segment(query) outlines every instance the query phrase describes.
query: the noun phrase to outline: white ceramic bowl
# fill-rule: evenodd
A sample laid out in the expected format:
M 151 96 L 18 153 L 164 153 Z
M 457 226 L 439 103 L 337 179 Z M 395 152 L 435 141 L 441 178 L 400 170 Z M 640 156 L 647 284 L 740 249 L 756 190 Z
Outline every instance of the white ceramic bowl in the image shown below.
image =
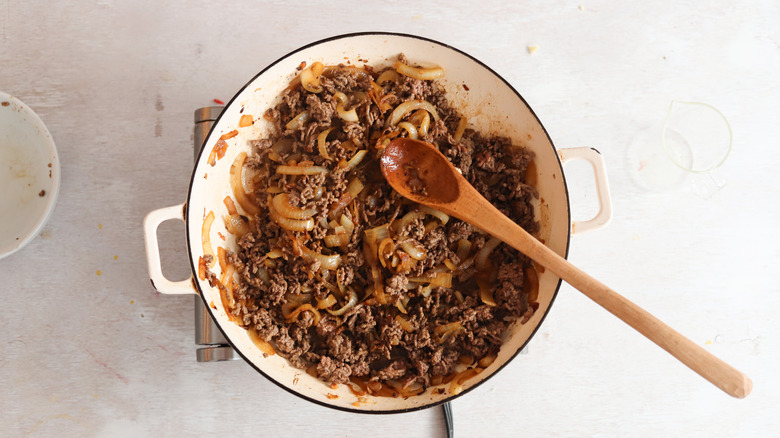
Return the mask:
M 60 182 L 59 162 L 55 145 L 48 130 L 36 113 L 18 99 L 0 91 L 0 225 L 0 259 L 21 249 L 37 235 L 48 219 L 54 207 L 58 194 Z

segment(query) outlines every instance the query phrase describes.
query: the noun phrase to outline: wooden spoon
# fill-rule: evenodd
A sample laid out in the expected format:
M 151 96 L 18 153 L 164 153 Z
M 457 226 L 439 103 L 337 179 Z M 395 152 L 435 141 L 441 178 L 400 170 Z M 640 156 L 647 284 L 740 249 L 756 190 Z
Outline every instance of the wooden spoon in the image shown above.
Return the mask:
M 671 354 L 694 371 L 733 397 L 743 398 L 749 394 L 752 388 L 752 382 L 749 377 L 727 364 L 676 331 L 643 309 L 604 285 L 573 265 L 540 242 L 510 219 L 505 216 L 476 191 L 448 160 L 430 143 L 404 138 L 399 138 L 392 141 L 386 148 L 381 158 L 381 169 L 388 183 L 401 195 L 415 202 L 435 208 L 481 228 L 520 251 L 536 262 L 548 269 Z

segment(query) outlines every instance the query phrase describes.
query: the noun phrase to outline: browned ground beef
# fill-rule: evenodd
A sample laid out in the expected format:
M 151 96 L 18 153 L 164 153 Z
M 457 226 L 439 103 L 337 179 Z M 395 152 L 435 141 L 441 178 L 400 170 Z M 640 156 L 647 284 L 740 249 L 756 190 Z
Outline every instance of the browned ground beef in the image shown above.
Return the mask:
M 415 263 L 405 275 L 381 267 L 387 304 L 381 306 L 370 293 L 372 278 L 364 250 L 364 231 L 398 219 L 418 206 L 403 199 L 384 182 L 377 163 L 382 149 L 376 147 L 378 137 L 398 131 L 404 137 L 405 130 L 384 126 L 391 109 L 383 113 L 369 95 L 371 79 L 346 68 L 332 70 L 322 78 L 323 91 L 315 95 L 299 86 L 287 90 L 279 104 L 265 115 L 275 125 L 271 138 L 256 141 L 248 164 L 256 173 L 254 192 L 264 211 L 252 219 L 252 231 L 239 240 L 239 253 L 230 255 L 241 279 L 232 312 L 242 326 L 256 331 L 296 367 L 315 367 L 320 379 L 341 384 L 354 377 L 383 382 L 392 379 L 429 385 L 434 377 L 449 375 L 464 355 L 475 360 L 497 352 L 502 342 L 502 333 L 513 320 L 529 316 L 533 310 L 524 291 L 524 271 L 531 261 L 502 243 L 491 254 L 491 286 L 497 306 L 485 305 L 474 278 L 475 266 L 454 273 L 452 287 L 436 287 L 423 297 L 423 286 L 410 287 L 407 276 L 424 276 L 447 259 L 459 265 L 456 248 L 461 238 L 473 242 L 472 256 L 490 236 L 455 218 L 426 232 L 425 225 L 432 221 L 418 219 L 390 234 L 396 241 L 409 240 L 425 247 L 426 258 Z M 433 123 L 424 139 L 436 145 L 483 195 L 503 212 L 530 232 L 538 231 L 531 202 L 537 191 L 525 183 L 525 172 L 533 154 L 501 137 L 487 137 L 468 128 L 459 142 L 452 138 L 461 117 L 445 98 L 445 92 L 437 83 L 401 76 L 399 80 L 383 83 L 383 95 L 390 95 L 393 107 L 410 99 L 425 99 L 437 107 L 441 120 Z M 358 291 L 359 303 L 341 315 L 336 317 L 321 309 L 318 324 L 312 311 L 303 311 L 294 319 L 288 319 L 291 299 L 308 299 L 314 305 L 332 293 L 324 286 L 319 262 L 301 257 L 300 242 L 313 251 L 342 254 L 340 267 L 329 273 L 330 284 L 340 283 Z M 326 218 L 331 205 L 345 193 L 348 181 L 357 176 L 365 186 L 354 207 L 342 210 L 356 225 L 350 242 L 343 248 L 326 248 L 320 239 L 331 232 L 322 226 L 320 219 Z M 270 218 L 265 207 L 268 187 L 276 187 L 289 194 L 291 205 L 316 209 L 314 229 L 308 232 L 286 231 Z M 281 175 L 274 172 L 279 163 L 269 159 L 273 144 L 286 137 L 292 144 L 281 154 L 284 162 L 291 157 L 331 169 L 327 174 L 304 176 Z M 351 97 L 347 109 L 354 108 L 361 121 L 347 124 L 337 115 L 333 95 L 338 90 Z M 349 160 L 358 149 L 369 149 L 369 154 L 357 168 L 345 173 L 337 168 L 339 160 Z M 337 128 L 328 136 L 327 149 L 333 160 L 326 160 L 317 152 L 317 134 L 332 126 Z M 464 328 L 442 342 L 434 328 L 457 321 Z M 302 111 L 308 111 L 311 119 L 294 130 L 285 130 L 285 124 Z M 283 256 L 273 260 L 274 267 L 266 267 L 267 252 L 279 248 Z M 400 314 L 414 329 L 408 333 L 395 318 Z M 395 304 L 405 299 L 407 314 L 402 313 Z M 269 280 L 263 281 L 257 274 L 265 269 Z M 343 306 L 343 297 L 331 310 Z M 324 187 L 324 193 L 318 197 L 318 187 Z M 374 80 L 381 72 L 370 72 Z

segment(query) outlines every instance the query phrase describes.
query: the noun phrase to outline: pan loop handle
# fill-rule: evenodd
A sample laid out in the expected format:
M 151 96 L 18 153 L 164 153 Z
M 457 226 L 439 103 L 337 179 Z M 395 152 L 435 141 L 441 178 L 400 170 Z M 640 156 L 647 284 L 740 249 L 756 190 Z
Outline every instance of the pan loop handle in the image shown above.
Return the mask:
M 563 164 L 573 160 L 583 160 L 589 163 L 593 169 L 599 204 L 599 210 L 593 218 L 583 221 L 573 221 L 571 225 L 571 234 L 579 234 L 601 228 L 608 224 L 612 217 L 612 206 L 608 182 L 603 158 L 601 154 L 597 149 L 588 147 L 580 147 L 576 148 L 568 148 L 558 150 L 558 154 Z
M 183 221 L 185 220 L 185 204 L 180 204 L 152 211 L 144 219 L 144 230 L 145 244 L 149 275 L 153 286 L 158 292 L 165 294 L 179 295 L 186 294 L 193 294 L 197 293 L 193 285 L 193 279 L 191 275 L 189 279 L 175 282 L 169 280 L 163 276 L 157 234 L 157 230 L 160 224 L 166 221 L 176 219 Z

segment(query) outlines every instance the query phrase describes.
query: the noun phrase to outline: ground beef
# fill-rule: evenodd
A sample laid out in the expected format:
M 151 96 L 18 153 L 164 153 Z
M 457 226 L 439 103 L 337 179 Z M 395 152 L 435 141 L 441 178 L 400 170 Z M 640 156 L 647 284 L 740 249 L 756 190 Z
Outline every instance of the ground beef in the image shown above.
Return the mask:
M 409 99 L 424 99 L 435 105 L 440 119 L 433 122 L 422 138 L 438 147 L 482 195 L 531 233 L 538 229 L 532 203 L 539 194 L 524 178 L 534 154 L 504 138 L 487 136 L 468 128 L 457 141 L 453 136 L 461 117 L 450 105 L 440 84 L 406 77 L 381 84 L 379 96 L 372 83 L 380 73 L 342 65 L 327 69 L 321 78 L 322 93 L 313 94 L 298 86 L 289 87 L 276 106 L 264 114 L 272 126 L 269 137 L 252 141 L 253 153 L 247 160 L 248 177 L 261 212 L 249 221 L 250 232 L 237 239 L 237 252 L 227 254 L 229 263 L 236 267 L 241 283 L 233 293 L 234 307 L 230 310 L 239 324 L 255 331 L 293 365 L 302 368 L 313 367 L 322 380 L 343 384 L 356 377 L 365 381 L 434 384 L 456 371 L 464 356 L 474 360 L 499 352 L 503 333 L 511 322 L 528 320 L 537 306 L 524 293 L 525 270 L 532 266 L 530 260 L 502 244 L 492 251 L 489 275 L 496 307 L 483 304 L 476 282 L 473 257 L 490 236 L 453 217 L 445 224 L 431 215 L 416 219 L 401 228 L 396 226 L 398 220 L 419 207 L 403 199 L 385 183 L 378 165 L 383 140 L 407 134 L 384 123 L 390 110 L 382 111 L 376 102 L 382 99 L 393 107 Z M 306 229 L 286 229 L 268 214 L 267 200 L 286 192 L 291 208 L 316 211 Z M 311 175 L 289 175 L 276 172 L 279 165 L 323 166 L 330 171 Z M 445 267 L 445 261 L 465 266 L 453 275 L 450 287 L 427 283 Z M 344 110 L 355 109 L 359 122 L 345 122 L 337 115 L 334 94 L 339 91 L 349 96 Z M 384 237 L 370 246 L 366 241 L 367 231 L 384 227 L 391 244 L 385 257 L 376 252 Z M 334 211 L 348 193 L 347 188 L 357 178 L 362 186 L 356 200 Z M 403 250 L 402 243 L 424 248 L 425 258 L 417 261 Z M 333 246 L 325 239 L 346 231 L 345 225 L 354 228 L 348 239 Z M 284 125 L 305 110 L 311 117 L 291 131 Z M 472 243 L 470 251 L 462 261 L 455 253 L 461 239 Z M 344 166 L 360 150 L 368 151 L 362 162 L 352 170 Z M 329 128 L 324 154 L 319 152 L 317 137 Z M 340 256 L 338 269 L 325 269 L 329 256 Z M 318 304 L 335 298 L 336 303 L 325 309 Z M 285 147 L 270 147 L 283 138 Z M 441 327 L 454 327 L 451 332 L 442 332 Z M 347 303 L 355 295 L 357 303 Z

